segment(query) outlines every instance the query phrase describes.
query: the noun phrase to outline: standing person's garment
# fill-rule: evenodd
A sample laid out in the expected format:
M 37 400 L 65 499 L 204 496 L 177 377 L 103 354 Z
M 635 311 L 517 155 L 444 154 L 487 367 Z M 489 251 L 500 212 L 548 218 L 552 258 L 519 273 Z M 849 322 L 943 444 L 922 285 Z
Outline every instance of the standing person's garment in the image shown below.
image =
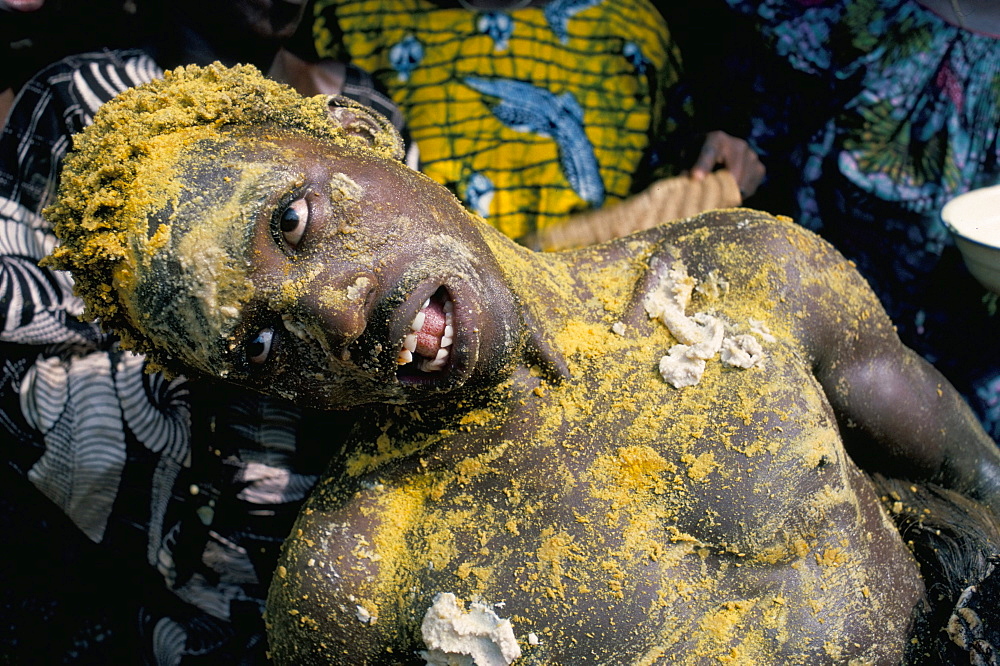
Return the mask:
M 945 202 L 968 190 L 1000 182 L 1000 38 L 955 27 L 913 0 L 864 0 L 795 2 L 727 0 L 731 6 L 753 17 L 772 54 L 788 63 L 782 77 L 773 67 L 763 80 L 761 101 L 751 140 L 769 162 L 791 164 L 785 173 L 794 183 L 796 220 L 820 233 L 854 262 L 870 282 L 899 329 L 903 341 L 936 365 L 965 395 L 992 436 L 1000 440 L 1000 318 L 996 299 L 970 277 L 939 216 Z
M 265 663 L 266 643 L 261 612 L 280 547 L 303 501 L 334 450 L 332 415 L 305 413 L 288 403 L 224 387 L 146 373 L 144 357 L 120 350 L 115 338 L 76 318 L 83 310 L 68 274 L 36 265 L 57 242 L 42 212 L 56 194 L 60 165 L 71 145 L 71 136 L 91 123 L 96 110 L 120 91 L 162 76 L 161 67 L 143 50 L 119 50 L 69 57 L 44 69 L 23 88 L 0 138 L 0 507 L 0 526 L 6 542 L 0 567 L 0 653 L 18 663 Z
M 627 197 L 662 174 L 662 154 L 675 149 L 665 145 L 690 113 L 684 95 L 677 88 L 681 61 L 662 17 L 647 0 L 557 0 L 540 7 L 501 12 L 443 8 L 427 0 L 318 0 L 316 7 L 315 39 L 318 55 L 350 62 L 372 73 L 403 111 L 421 155 L 421 170 L 453 191 L 467 206 L 509 236 L 516 239 L 574 213 Z
M 25 11 L 23 3 L 0 2 L 0 64 L 0 93 L 8 89 L 12 96 L 37 72 L 45 66 L 68 55 L 106 48 L 124 47 L 136 44 L 136 35 L 145 28 L 139 18 L 142 13 L 133 0 L 89 0 L 85 2 L 62 0 L 48 0 L 34 3 L 38 7 Z M 12 5 L 21 5 L 23 9 L 15 9 Z M 0 113 L 0 126 L 4 119 Z

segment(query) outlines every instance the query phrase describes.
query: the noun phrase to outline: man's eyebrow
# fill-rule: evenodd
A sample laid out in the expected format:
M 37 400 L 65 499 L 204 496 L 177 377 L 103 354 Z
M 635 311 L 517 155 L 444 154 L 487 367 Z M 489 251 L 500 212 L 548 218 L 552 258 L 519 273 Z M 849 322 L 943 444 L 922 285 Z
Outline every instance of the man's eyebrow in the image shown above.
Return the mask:
M 271 167 L 262 169 L 254 176 L 246 178 L 238 195 L 240 204 L 245 212 L 249 206 L 253 209 L 247 220 L 252 224 L 256 223 L 265 207 L 277 205 L 289 194 L 306 182 L 307 174 L 302 170 L 297 170 L 286 165 L 272 163 Z

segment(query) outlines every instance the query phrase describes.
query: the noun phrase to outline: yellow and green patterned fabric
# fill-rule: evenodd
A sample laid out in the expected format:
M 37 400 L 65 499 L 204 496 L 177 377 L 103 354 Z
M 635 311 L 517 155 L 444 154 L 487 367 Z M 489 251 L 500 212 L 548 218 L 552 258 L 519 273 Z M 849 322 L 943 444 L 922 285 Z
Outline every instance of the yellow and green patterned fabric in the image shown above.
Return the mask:
M 404 113 L 420 152 L 422 171 L 449 188 L 475 212 L 515 239 L 578 211 L 600 206 L 632 194 L 637 171 L 648 171 L 651 137 L 664 137 L 674 132 L 686 111 L 678 112 L 665 100 L 679 78 L 679 57 L 662 17 L 647 0 L 555 0 L 543 6 L 500 12 L 442 8 L 427 0 L 317 0 L 314 34 L 319 55 L 347 61 L 369 71 L 385 86 Z

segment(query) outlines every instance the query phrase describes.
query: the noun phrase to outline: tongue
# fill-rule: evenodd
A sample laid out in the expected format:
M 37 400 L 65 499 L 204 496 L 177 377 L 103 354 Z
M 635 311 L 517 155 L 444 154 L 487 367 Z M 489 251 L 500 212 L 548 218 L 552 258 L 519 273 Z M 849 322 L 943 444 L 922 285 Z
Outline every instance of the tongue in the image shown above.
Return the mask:
M 417 336 L 416 353 L 424 357 L 433 359 L 440 348 L 440 341 L 445 329 L 445 315 L 441 305 L 436 299 L 432 299 L 430 305 L 423 310 L 425 317 L 423 325 Z

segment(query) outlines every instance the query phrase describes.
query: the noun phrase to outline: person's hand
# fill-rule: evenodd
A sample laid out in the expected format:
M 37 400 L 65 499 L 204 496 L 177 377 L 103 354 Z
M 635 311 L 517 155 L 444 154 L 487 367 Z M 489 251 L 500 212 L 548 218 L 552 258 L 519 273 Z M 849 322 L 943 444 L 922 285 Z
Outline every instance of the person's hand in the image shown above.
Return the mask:
M 0 10 L 5 10 L 23 12 L 30 12 L 40 10 L 44 4 L 45 0 L 0 0 Z
M 766 170 L 759 158 L 747 142 L 719 130 L 708 133 L 699 155 L 691 171 L 691 176 L 696 180 L 701 180 L 717 166 L 721 166 L 729 170 L 737 182 L 741 193 L 745 199 L 754 193 L 764 179 Z

